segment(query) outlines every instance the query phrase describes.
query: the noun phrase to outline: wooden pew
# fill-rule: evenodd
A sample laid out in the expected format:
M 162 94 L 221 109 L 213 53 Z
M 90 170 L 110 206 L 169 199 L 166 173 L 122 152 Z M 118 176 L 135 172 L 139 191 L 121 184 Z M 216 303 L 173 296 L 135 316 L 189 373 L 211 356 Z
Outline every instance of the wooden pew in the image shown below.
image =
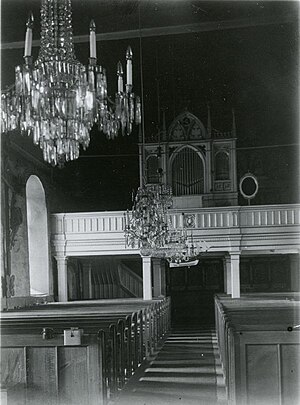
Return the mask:
M 298 294 L 283 296 L 267 294 L 266 295 L 248 294 L 237 300 L 220 294 L 215 296 L 216 327 L 222 364 L 225 377 L 228 396 L 228 403 L 237 405 L 250 404 L 272 405 L 279 404 L 299 404 L 300 394 L 298 380 L 300 376 L 300 351 L 299 328 L 300 308 Z
M 118 392 L 147 356 L 151 354 L 166 335 L 169 325 L 170 299 L 158 301 L 121 303 L 106 302 L 101 306 L 101 301 L 84 305 L 77 304 L 65 305 L 44 305 L 37 308 L 2 313 L 2 387 L 7 390 L 9 403 L 23 404 L 27 403 L 64 405 L 69 403 L 80 404 L 104 404 Z M 63 332 L 72 328 L 78 328 L 84 330 L 80 345 L 71 346 L 64 344 Z

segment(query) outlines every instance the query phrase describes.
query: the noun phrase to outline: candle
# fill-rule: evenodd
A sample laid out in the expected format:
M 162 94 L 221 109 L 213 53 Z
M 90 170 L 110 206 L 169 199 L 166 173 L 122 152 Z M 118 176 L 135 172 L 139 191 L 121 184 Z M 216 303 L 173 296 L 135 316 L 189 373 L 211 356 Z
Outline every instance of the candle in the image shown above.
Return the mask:
M 24 57 L 26 57 L 31 56 L 32 42 L 32 35 L 33 21 L 34 21 L 32 12 L 30 12 L 26 25 L 27 27 L 26 31 L 25 42 Z
M 96 26 L 94 20 L 91 20 L 90 25 L 90 58 L 96 58 L 96 34 L 95 29 L 96 31 Z
M 121 62 L 119 61 L 117 65 L 117 69 L 118 83 L 118 91 L 119 93 L 123 92 L 123 70 Z
M 127 65 L 127 83 L 125 83 L 129 86 L 132 86 L 132 50 L 130 46 L 127 49 L 126 55 Z

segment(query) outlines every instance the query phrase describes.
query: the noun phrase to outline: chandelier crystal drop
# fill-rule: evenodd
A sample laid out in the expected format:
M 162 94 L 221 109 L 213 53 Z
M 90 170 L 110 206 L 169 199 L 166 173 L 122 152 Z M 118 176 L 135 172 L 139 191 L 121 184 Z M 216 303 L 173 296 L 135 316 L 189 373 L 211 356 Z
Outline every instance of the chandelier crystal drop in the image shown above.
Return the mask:
M 90 25 L 90 55 L 88 68 L 80 63 L 75 56 L 73 41 L 71 0 L 42 0 L 41 9 L 41 45 L 37 60 L 33 63 L 31 54 L 33 19 L 32 13 L 27 22 L 24 57 L 25 63 L 15 68 L 15 84 L 2 94 L 2 131 L 6 132 L 14 130 L 19 127 L 22 133 L 32 135 L 34 144 L 39 145 L 43 152 L 44 160 L 54 165 L 79 158 L 80 147 L 86 150 L 90 141 L 90 131 L 96 121 L 100 130 L 110 139 L 115 138 L 120 130 L 125 134 L 130 134 L 134 123 L 139 124 L 141 120 L 141 105 L 139 97 L 135 97 L 132 91 L 132 51 L 129 46 L 126 55 L 127 79 L 126 85 L 123 84 L 123 69 L 120 61 L 117 67 L 117 79 L 118 89 L 114 102 L 108 97 L 107 88 L 106 71 L 102 66 L 97 64 L 95 24 L 93 20 Z

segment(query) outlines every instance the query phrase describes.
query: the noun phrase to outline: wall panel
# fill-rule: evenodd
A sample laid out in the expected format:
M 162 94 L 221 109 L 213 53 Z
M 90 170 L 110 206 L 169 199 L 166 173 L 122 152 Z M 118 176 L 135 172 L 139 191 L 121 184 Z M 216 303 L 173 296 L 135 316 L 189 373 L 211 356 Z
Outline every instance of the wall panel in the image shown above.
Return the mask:
M 279 405 L 279 374 L 277 354 L 277 345 L 246 345 L 246 357 L 247 399 L 247 403 L 253 405 L 258 405 L 263 403 L 266 405 Z

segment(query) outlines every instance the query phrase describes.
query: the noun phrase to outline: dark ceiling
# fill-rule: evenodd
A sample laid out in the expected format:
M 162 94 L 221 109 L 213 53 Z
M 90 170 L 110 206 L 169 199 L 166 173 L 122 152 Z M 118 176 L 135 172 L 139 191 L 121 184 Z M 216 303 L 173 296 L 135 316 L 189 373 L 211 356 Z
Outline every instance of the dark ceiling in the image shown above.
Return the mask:
M 267 21 L 276 20 L 280 22 L 297 15 L 298 9 L 297 1 L 208 1 L 186 0 L 161 0 L 157 1 L 151 0 L 72 0 L 73 18 L 73 31 L 75 36 L 82 35 L 87 35 L 90 20 L 94 18 L 97 28 L 97 33 L 102 33 L 159 27 L 165 27 L 189 24 L 205 24 L 216 22 L 221 25 L 225 22 L 231 21 L 248 20 L 248 24 L 254 24 L 259 21 L 267 23 Z M 3 43 L 18 41 L 23 41 L 25 24 L 29 11 L 33 12 L 35 20 L 35 26 L 34 39 L 38 39 L 40 30 L 39 22 L 40 12 L 40 0 L 1 0 L 2 10 L 2 27 L 1 31 Z
M 116 64 L 119 59 L 124 60 L 126 47 L 130 44 L 133 50 L 134 89 L 137 94 L 143 94 L 145 127 L 146 136 L 156 133 L 161 125 L 161 113 L 165 110 L 167 127 L 177 115 L 187 108 L 206 124 L 207 102 L 211 104 L 212 126 L 225 131 L 231 126 L 231 108 L 236 110 L 238 136 L 237 146 L 243 150 L 248 148 L 290 144 L 298 143 L 298 46 L 298 1 L 213 1 L 179 0 L 160 1 L 146 0 L 135 1 L 119 0 L 72 0 L 73 28 L 76 56 L 83 63 L 87 63 L 89 54 L 88 35 L 89 21 L 94 18 L 97 28 L 97 56 L 108 71 L 109 92 L 114 94 L 116 87 Z M 105 140 L 103 135 L 94 128 L 90 147 L 77 162 L 70 163 L 64 170 L 54 169 L 58 177 L 75 180 L 77 197 L 86 201 L 83 209 L 121 209 L 130 204 L 131 189 L 138 186 L 137 129 L 131 137 L 120 138 L 113 142 Z M 14 66 L 22 63 L 25 29 L 28 12 L 32 10 L 35 17 L 34 41 L 39 39 L 39 0 L 1 0 L 1 11 L 2 61 L 1 66 L 2 88 L 14 81 Z M 27 139 L 22 139 L 22 148 L 31 148 Z M 33 56 L 37 55 L 38 43 L 34 42 Z M 32 153 L 39 157 L 40 151 L 36 148 Z

